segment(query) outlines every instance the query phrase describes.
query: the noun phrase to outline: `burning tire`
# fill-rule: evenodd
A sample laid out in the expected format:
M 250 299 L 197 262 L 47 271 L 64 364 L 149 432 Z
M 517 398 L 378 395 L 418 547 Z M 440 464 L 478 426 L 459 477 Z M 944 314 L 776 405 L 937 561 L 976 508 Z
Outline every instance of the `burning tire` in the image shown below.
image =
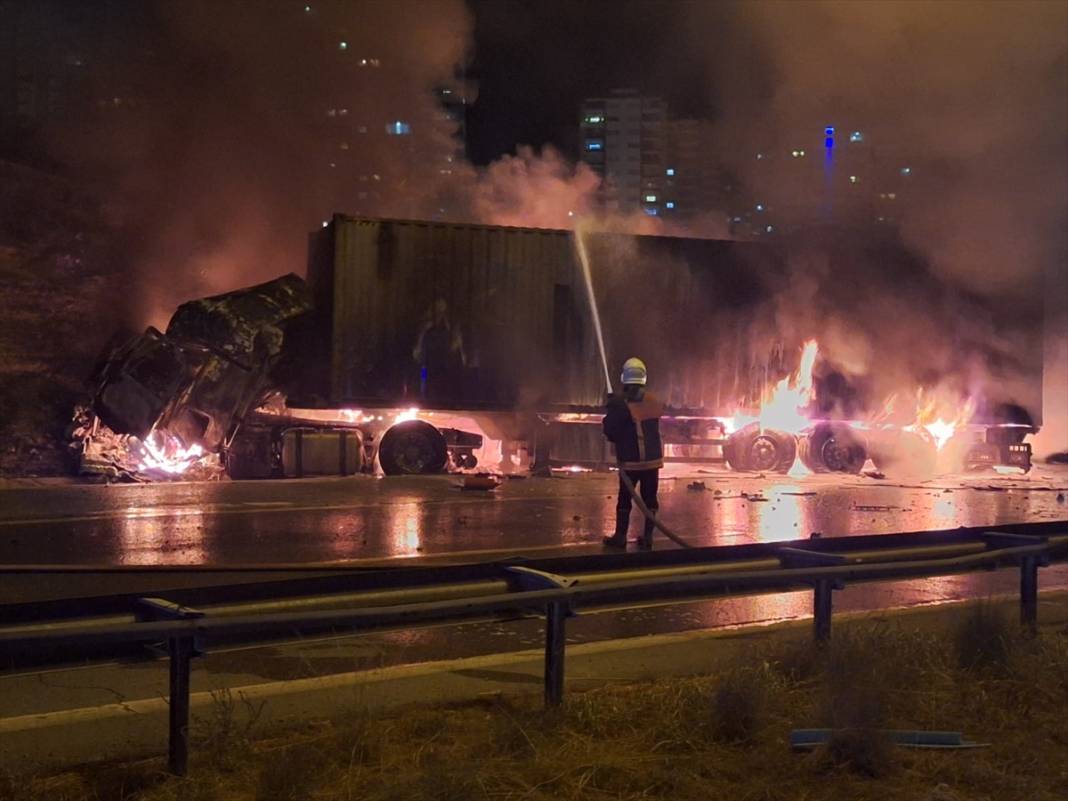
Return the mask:
M 797 454 L 797 439 L 792 435 L 785 432 L 760 428 L 759 424 L 754 422 L 731 434 L 723 447 L 724 457 L 731 468 L 738 471 L 769 472 L 786 473 L 791 467 Z
M 867 458 L 867 448 L 860 434 L 846 424 L 824 422 L 817 424 L 802 434 L 798 442 L 798 453 L 803 463 L 814 472 L 835 472 L 856 474 L 860 472 Z
M 444 469 L 448 458 L 446 440 L 439 430 L 432 425 L 420 420 L 410 420 L 393 425 L 383 436 L 379 446 L 379 461 L 385 475 L 405 475 L 438 473 Z
M 869 437 L 869 453 L 876 468 L 889 473 L 922 475 L 927 476 L 935 474 L 938 460 L 938 450 L 934 439 L 923 429 L 913 431 L 898 429 L 874 432 Z

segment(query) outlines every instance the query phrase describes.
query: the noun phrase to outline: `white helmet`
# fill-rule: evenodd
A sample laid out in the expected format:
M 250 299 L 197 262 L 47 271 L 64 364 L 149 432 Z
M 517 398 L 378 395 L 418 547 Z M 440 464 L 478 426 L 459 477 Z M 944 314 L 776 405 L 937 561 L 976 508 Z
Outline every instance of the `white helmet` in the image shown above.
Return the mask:
M 633 357 L 626 360 L 623 366 L 621 377 L 621 383 L 625 385 L 645 385 L 647 382 L 647 370 L 645 364 L 639 358 Z

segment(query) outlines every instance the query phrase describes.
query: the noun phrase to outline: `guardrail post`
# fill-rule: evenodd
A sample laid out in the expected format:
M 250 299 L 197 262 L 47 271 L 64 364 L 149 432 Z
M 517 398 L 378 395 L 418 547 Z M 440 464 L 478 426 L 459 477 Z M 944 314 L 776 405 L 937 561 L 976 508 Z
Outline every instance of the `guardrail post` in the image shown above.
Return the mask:
M 557 706 L 562 702 L 564 689 L 565 638 L 565 622 L 568 615 L 568 605 L 564 602 L 550 602 L 546 608 L 546 634 L 544 690 L 546 708 Z
M 547 602 L 545 611 L 546 621 L 545 668 L 544 673 L 544 694 L 546 707 L 553 707 L 562 703 L 564 688 L 564 675 L 566 618 L 572 614 L 570 605 L 566 600 Z M 524 591 L 551 589 L 565 589 L 573 586 L 577 580 L 573 577 L 563 576 L 522 566 L 511 565 L 505 568 L 511 579 Z
M 1025 556 L 1020 561 L 1020 623 L 1028 633 L 1033 634 L 1037 632 L 1038 578 L 1038 569 L 1041 562 L 1039 556 Z
M 814 637 L 817 643 L 824 643 L 829 641 L 831 633 L 832 609 L 832 593 L 836 586 L 836 582 L 831 579 L 819 579 L 814 582 Z
M 196 634 L 191 634 L 168 638 L 167 647 L 169 658 L 169 716 L 168 761 L 170 773 L 184 777 L 187 773 L 188 757 L 191 660 L 202 653 L 197 647 Z M 134 610 L 137 621 L 168 620 L 194 620 L 204 617 L 204 612 L 163 599 L 147 597 L 137 599 Z
M 170 657 L 169 694 L 169 769 L 172 774 L 179 776 L 185 776 L 187 772 L 188 758 L 188 741 L 190 694 L 190 665 L 194 650 L 193 636 L 170 638 L 168 642 Z

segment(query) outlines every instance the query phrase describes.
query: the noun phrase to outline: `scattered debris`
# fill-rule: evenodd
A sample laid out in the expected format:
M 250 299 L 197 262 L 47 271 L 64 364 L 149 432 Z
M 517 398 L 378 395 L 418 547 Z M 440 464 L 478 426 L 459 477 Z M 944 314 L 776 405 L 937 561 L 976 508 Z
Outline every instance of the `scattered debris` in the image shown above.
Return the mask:
M 687 485 L 687 489 L 691 491 L 697 491 L 702 492 L 708 489 L 706 485 L 703 481 L 693 481 Z
M 875 479 L 885 479 L 886 475 L 881 471 L 872 469 L 874 470 L 866 470 L 862 472 L 864 476 Z
M 1059 503 L 1064 503 L 1065 501 L 1065 494 L 1061 491 L 1056 497 L 1056 501 Z
M 861 511 L 870 512 L 874 511 L 881 512 L 887 512 L 900 509 L 900 507 L 889 505 L 866 505 L 854 504 L 853 509 L 855 511 Z
M 499 479 L 495 476 L 487 474 L 478 474 L 476 475 L 465 475 L 462 484 L 459 485 L 462 490 L 489 491 L 496 489 L 501 483 Z
M 822 536 L 822 532 L 815 531 L 810 533 L 809 538 L 810 539 L 820 539 Z
M 742 492 L 740 497 L 751 502 L 765 502 L 770 500 L 759 492 L 751 493 Z
M 796 496 L 816 496 L 818 492 L 814 491 L 800 491 L 796 492 L 784 492 L 780 493 L 781 495 Z

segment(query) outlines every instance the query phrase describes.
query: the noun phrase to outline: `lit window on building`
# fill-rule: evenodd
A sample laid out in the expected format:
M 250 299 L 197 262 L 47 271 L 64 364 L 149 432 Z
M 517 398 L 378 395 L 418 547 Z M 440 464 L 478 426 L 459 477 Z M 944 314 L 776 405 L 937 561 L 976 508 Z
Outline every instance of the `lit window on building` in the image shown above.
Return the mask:
M 587 151 L 603 151 L 603 141 L 598 139 L 592 139 L 590 140 L 586 140 L 585 147 Z
M 851 184 L 857 184 L 859 180 L 857 176 L 855 175 L 849 175 L 849 180 Z
M 359 61 L 360 66 L 367 66 L 368 64 L 368 59 L 364 58 Z
M 906 176 L 910 176 L 912 172 L 911 167 L 905 166 L 907 167 L 902 167 L 900 171 L 901 175 Z
M 767 225 L 765 229 L 767 233 L 773 233 L 774 229 L 775 228 L 771 225 Z
M 763 204 L 759 203 L 756 205 L 756 209 L 758 212 L 762 212 L 765 210 L 765 206 Z
M 670 209 L 674 209 L 675 205 L 674 201 L 667 201 L 665 204 L 665 208 Z
M 411 126 L 407 123 L 399 120 L 386 124 L 386 132 L 390 135 L 409 135 L 411 132 Z
M 341 41 L 338 46 L 339 50 L 340 50 L 344 51 L 348 49 L 348 43 L 345 41 Z
M 381 63 L 380 59 L 376 58 L 370 58 L 369 61 L 370 65 L 375 68 L 379 67 Z
M 348 150 L 349 148 L 349 143 L 347 142 L 340 142 L 339 146 L 341 150 Z
M 756 155 L 756 159 L 758 160 L 762 160 L 764 158 L 764 154 L 762 153 L 757 153 Z
M 594 125 L 604 123 L 604 117 L 600 115 L 592 115 L 585 117 L 585 123 Z
M 358 125 L 357 132 L 360 134 L 366 134 L 368 131 L 367 126 L 363 125 L 359 126 Z
M 864 141 L 864 137 L 861 131 L 853 131 L 850 136 L 850 142 L 855 143 L 859 143 Z
M 341 116 L 346 116 L 349 112 L 348 108 L 343 108 L 338 110 L 338 114 Z
M 333 108 L 329 109 L 328 109 L 326 113 L 328 117 L 333 117 L 337 116 L 337 109 Z
M 305 5 L 304 8 L 305 13 L 309 13 L 313 10 L 312 9 L 310 5 Z
M 658 209 L 655 207 L 644 207 L 644 212 L 649 216 L 658 216 Z
M 666 171 L 666 175 L 669 176 L 674 176 L 675 174 L 675 169 L 673 168 L 667 168 Z
M 895 200 L 896 198 L 896 193 L 888 193 L 886 197 L 890 200 Z
M 793 158 L 802 158 L 806 155 L 804 150 L 791 150 L 791 154 Z
M 645 197 L 645 201 L 649 203 L 653 203 L 657 201 L 657 195 L 653 194 L 646 194 Z

